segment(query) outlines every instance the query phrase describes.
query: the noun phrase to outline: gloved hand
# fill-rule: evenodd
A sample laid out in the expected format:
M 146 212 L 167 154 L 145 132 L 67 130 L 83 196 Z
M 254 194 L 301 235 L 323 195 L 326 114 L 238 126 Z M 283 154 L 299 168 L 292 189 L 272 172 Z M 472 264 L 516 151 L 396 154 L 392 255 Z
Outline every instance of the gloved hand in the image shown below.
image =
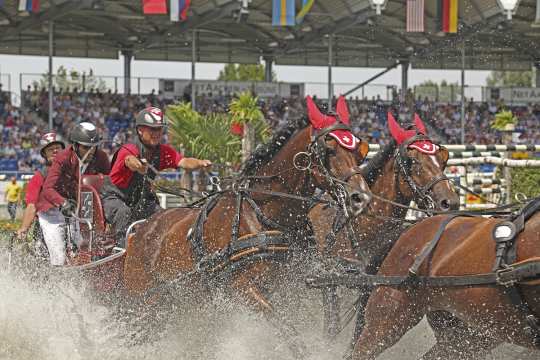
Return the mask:
M 71 199 L 65 199 L 65 200 L 61 206 L 60 209 L 61 212 L 63 216 L 69 217 L 73 215 L 75 213 L 76 209 L 77 206 L 75 201 Z

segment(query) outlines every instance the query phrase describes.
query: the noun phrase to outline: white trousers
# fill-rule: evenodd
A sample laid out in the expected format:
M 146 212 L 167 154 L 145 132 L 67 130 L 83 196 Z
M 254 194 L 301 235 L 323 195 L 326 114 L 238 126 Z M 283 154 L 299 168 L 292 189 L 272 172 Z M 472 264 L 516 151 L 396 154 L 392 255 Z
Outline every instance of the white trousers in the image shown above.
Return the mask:
M 38 212 L 38 216 L 44 239 L 48 249 L 50 258 L 51 265 L 56 266 L 63 266 L 66 260 L 66 249 L 65 245 L 66 241 L 65 231 L 67 226 L 67 220 L 69 221 L 71 231 L 71 235 L 77 245 L 80 243 L 80 233 L 79 224 L 74 219 L 66 219 L 57 208 L 52 208 L 45 212 Z

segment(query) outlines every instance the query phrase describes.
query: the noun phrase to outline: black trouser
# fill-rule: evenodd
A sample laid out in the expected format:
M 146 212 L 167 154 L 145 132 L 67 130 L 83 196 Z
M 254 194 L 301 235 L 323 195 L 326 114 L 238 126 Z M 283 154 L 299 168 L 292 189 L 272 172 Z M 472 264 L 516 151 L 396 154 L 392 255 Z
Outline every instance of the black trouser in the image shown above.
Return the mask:
M 119 189 L 106 186 L 102 193 L 102 203 L 106 221 L 113 226 L 114 236 L 119 246 L 126 247 L 126 232 L 130 224 L 136 221 L 144 219 L 149 217 L 160 209 L 157 199 L 154 194 L 149 194 L 139 199 L 137 204 L 130 206 L 125 202 L 123 193 Z
M 11 221 L 14 221 L 16 217 L 17 207 L 18 203 L 16 202 L 8 202 L 7 207 L 7 209 L 11 219 Z

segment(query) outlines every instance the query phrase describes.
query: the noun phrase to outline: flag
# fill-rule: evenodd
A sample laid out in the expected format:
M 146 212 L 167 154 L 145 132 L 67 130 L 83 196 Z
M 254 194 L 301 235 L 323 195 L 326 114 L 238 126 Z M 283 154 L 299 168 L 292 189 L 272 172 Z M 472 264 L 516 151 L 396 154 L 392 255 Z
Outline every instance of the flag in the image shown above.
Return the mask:
M 180 18 L 183 22 L 184 21 L 187 19 L 187 13 L 189 8 L 191 4 L 191 0 L 180 0 L 180 6 L 179 4 L 180 14 Z
M 20 11 L 35 12 L 39 12 L 40 8 L 40 0 L 19 0 L 19 4 L 18 9 Z
M 449 33 L 457 33 L 458 17 L 458 0 L 440 0 L 439 5 L 438 12 L 441 20 L 441 31 Z
M 275 26 L 295 26 L 295 0 L 273 0 L 273 4 L 272 25 Z
M 166 0 L 143 0 L 143 13 L 146 14 L 167 14 L 167 7 Z
M 303 0 L 302 3 L 302 7 L 299 13 L 297 14 L 296 19 L 296 24 L 300 24 L 302 23 L 304 18 L 311 9 L 314 3 L 314 0 Z
M 406 32 L 424 32 L 424 0 L 407 0 L 407 17 Z
M 170 0 L 170 20 L 173 22 L 177 22 L 179 21 L 180 11 L 180 1 L 178 0 Z

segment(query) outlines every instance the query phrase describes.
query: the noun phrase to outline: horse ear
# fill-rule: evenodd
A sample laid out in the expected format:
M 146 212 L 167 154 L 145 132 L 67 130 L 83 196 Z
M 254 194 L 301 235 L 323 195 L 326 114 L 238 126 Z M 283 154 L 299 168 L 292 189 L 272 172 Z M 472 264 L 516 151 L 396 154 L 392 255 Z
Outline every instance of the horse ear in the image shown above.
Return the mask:
M 426 135 L 427 135 L 427 132 L 424 124 L 421 119 L 417 113 L 415 113 L 414 116 L 414 123 L 417 129 L 421 134 Z
M 407 134 L 406 134 L 404 129 L 397 123 L 391 112 L 388 112 L 387 116 L 388 118 L 388 125 L 390 133 L 397 143 L 399 145 L 405 141 L 407 137 Z
M 312 125 L 315 129 L 319 129 L 323 128 L 324 124 L 324 115 L 322 114 L 317 106 L 311 97 L 312 96 L 307 96 L 306 99 L 308 117 Z
M 360 140 L 359 140 L 360 141 L 359 143 L 358 150 L 362 160 L 365 159 L 369 151 L 369 146 L 368 142 Z
M 350 117 L 348 107 L 344 96 L 342 95 L 338 98 L 336 109 L 339 116 L 342 122 L 347 125 L 350 125 Z

